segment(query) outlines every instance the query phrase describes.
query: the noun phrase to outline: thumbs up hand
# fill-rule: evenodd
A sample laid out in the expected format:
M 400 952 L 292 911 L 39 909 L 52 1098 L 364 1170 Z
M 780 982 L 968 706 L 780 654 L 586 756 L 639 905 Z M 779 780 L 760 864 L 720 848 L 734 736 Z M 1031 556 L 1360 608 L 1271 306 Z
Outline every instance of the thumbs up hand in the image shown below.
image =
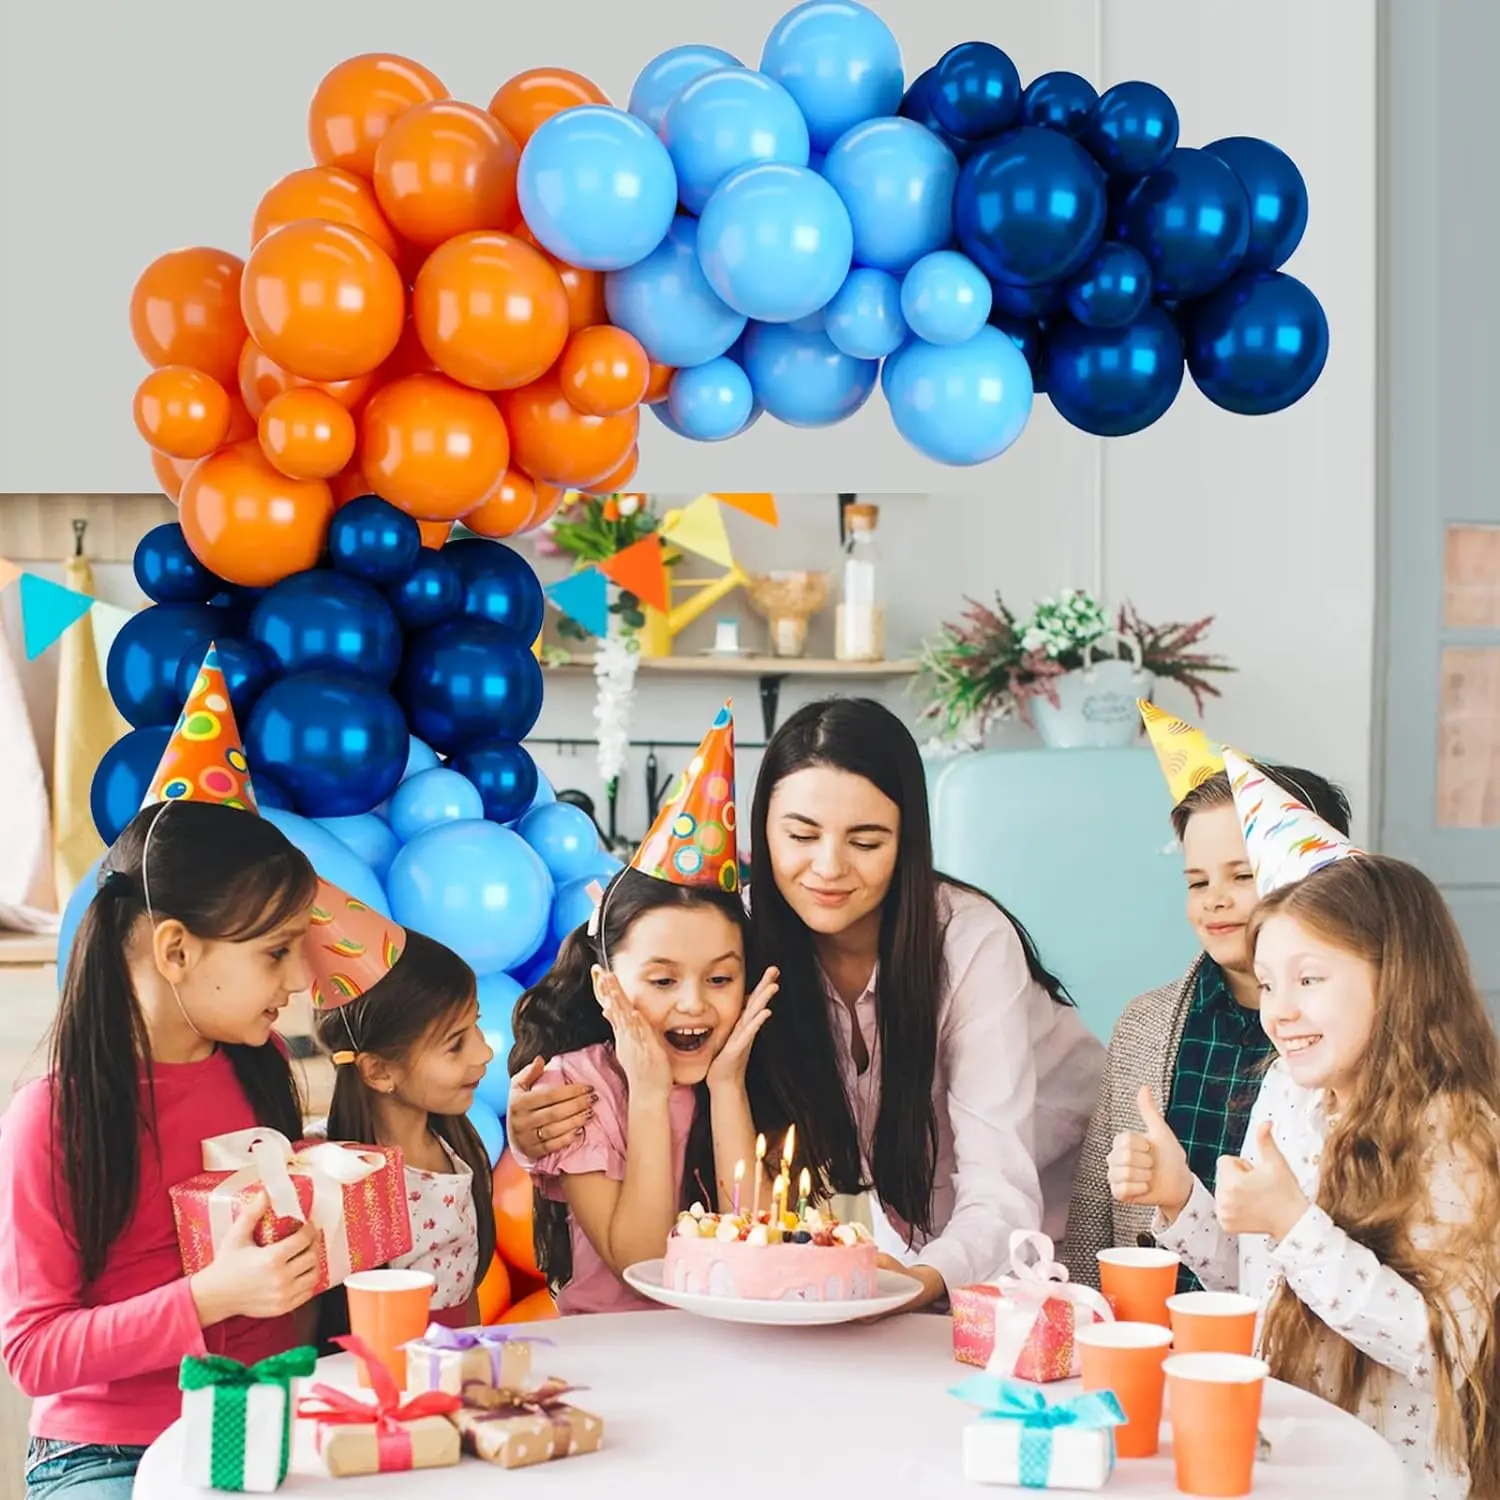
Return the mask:
M 1259 1160 L 1253 1163 L 1241 1157 L 1219 1157 L 1216 1190 L 1217 1217 L 1226 1234 L 1263 1233 L 1279 1240 L 1287 1234 L 1308 1209 L 1310 1203 L 1274 1139 L 1271 1121 L 1262 1121 L 1258 1133 Z
M 1107 1157 L 1108 1178 L 1112 1195 L 1118 1201 L 1159 1207 L 1170 1222 L 1179 1215 L 1192 1193 L 1193 1179 L 1184 1150 L 1159 1109 L 1149 1087 L 1141 1087 L 1137 1100 L 1144 1131 L 1118 1133 Z

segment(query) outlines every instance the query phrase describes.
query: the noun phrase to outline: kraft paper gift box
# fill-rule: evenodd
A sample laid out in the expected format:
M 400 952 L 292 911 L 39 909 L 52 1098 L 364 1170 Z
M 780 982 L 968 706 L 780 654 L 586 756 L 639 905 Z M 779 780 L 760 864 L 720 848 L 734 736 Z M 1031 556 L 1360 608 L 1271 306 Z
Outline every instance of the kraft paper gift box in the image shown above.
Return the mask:
M 542 1337 L 516 1334 L 500 1328 L 454 1329 L 433 1322 L 420 1339 L 407 1344 L 406 1387 L 407 1391 L 442 1390 L 458 1396 L 469 1383 L 485 1384 L 507 1390 L 523 1390 L 533 1385 L 531 1366 L 533 1344 L 551 1345 L 553 1341 Z
M 204 1171 L 170 1189 L 183 1268 L 189 1276 L 212 1262 L 216 1247 L 256 1193 L 264 1194 L 267 1203 L 254 1237 L 258 1244 L 275 1243 L 309 1220 L 318 1231 L 319 1274 L 315 1293 L 341 1284 L 353 1271 L 378 1268 L 411 1249 L 412 1236 L 400 1150 L 337 1142 L 292 1142 L 274 1130 L 257 1128 L 208 1138 L 202 1144 Z
M 462 1405 L 454 1417 L 466 1449 L 486 1461 L 507 1468 L 527 1466 L 558 1458 L 598 1451 L 602 1443 L 604 1424 L 599 1417 L 563 1402 L 561 1397 L 576 1388 L 554 1379 L 527 1391 L 500 1391 L 486 1385 L 472 1383 L 465 1387 Z
M 1125 1423 L 1124 1413 L 1112 1391 L 1087 1393 L 1053 1404 L 1036 1387 L 990 1375 L 975 1375 L 949 1393 L 980 1409 L 981 1415 L 963 1430 L 963 1477 L 970 1482 L 1042 1489 L 1099 1490 L 1105 1486 L 1115 1466 L 1114 1428 Z
M 184 1481 L 200 1488 L 260 1494 L 275 1492 L 284 1480 L 288 1469 L 292 1420 L 291 1380 L 314 1372 L 317 1350 L 306 1346 L 248 1365 L 219 1355 L 183 1358 L 179 1374 L 184 1430 Z

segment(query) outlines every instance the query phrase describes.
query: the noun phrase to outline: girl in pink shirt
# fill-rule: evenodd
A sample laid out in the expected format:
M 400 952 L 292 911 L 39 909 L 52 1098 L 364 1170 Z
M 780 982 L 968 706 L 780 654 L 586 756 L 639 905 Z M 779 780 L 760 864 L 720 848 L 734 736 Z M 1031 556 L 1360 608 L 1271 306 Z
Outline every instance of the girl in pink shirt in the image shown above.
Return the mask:
M 271 1247 L 250 1241 L 255 1215 L 245 1214 L 210 1266 L 188 1278 L 182 1272 L 168 1188 L 200 1171 L 202 1138 L 263 1125 L 297 1138 L 301 1111 L 287 1056 L 271 1039 L 276 1014 L 308 983 L 301 949 L 317 881 L 309 862 L 268 821 L 232 807 L 183 800 L 153 806 L 136 817 L 105 857 L 97 894 L 82 918 L 68 963 L 47 1075 L 17 1092 L 0 1131 L 0 1353 L 15 1384 L 34 1400 L 26 1475 L 28 1498 L 126 1500 L 141 1453 L 180 1412 L 177 1372 L 182 1357 L 212 1352 L 251 1362 L 306 1342 L 308 1302 L 318 1272 L 312 1235 L 306 1227 Z

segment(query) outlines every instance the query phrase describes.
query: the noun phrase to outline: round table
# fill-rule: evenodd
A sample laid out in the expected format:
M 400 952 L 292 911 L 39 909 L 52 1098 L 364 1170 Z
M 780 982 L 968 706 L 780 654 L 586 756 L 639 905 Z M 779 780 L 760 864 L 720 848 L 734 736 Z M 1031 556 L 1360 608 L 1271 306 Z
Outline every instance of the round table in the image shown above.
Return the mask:
M 898 1316 L 874 1325 L 809 1328 L 736 1326 L 665 1311 L 571 1317 L 526 1329 L 555 1341 L 535 1349 L 534 1369 L 589 1388 L 571 1399 L 606 1423 L 602 1451 L 552 1461 L 506 1475 L 505 1491 L 584 1500 L 654 1500 L 689 1495 L 762 1500 L 779 1486 L 825 1484 L 822 1492 L 843 1497 L 903 1495 L 928 1500 L 984 1493 L 961 1477 L 962 1428 L 976 1413 L 946 1392 L 971 1372 L 952 1358 L 948 1318 L 926 1315 Z M 1402 1471 L 1393 1450 L 1364 1423 L 1304 1392 L 1272 1381 L 1266 1390 L 1263 1427 L 1275 1428 L 1273 1454 L 1255 1470 L 1256 1498 L 1394 1500 L 1402 1494 Z M 314 1451 L 312 1423 L 297 1422 L 291 1470 L 282 1493 L 338 1500 L 397 1500 L 398 1496 L 493 1497 L 499 1479 L 494 1467 L 465 1456 L 457 1468 L 341 1479 L 327 1477 Z M 134 1487 L 135 1500 L 202 1500 L 202 1492 L 183 1484 L 181 1423 L 169 1427 L 145 1455 Z M 1156 1459 L 1119 1461 L 1105 1495 L 1176 1497 L 1169 1428 L 1164 1425 L 1162 1452 Z M 353 1361 L 340 1356 L 320 1362 L 318 1379 L 353 1387 Z M 1076 1390 L 1069 1382 L 1044 1388 L 1053 1400 Z

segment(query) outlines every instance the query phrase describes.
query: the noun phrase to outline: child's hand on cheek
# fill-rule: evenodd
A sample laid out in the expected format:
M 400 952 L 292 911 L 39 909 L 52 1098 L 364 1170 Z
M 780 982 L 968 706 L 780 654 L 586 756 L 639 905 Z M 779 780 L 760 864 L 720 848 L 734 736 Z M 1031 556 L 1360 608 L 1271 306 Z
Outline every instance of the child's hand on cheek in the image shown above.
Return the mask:
M 779 970 L 773 967 L 767 969 L 760 982 L 748 999 L 725 1044 L 709 1066 L 707 1079 L 710 1089 L 743 1085 L 748 1058 L 755 1036 L 770 1017 L 769 1004 L 779 989 Z
M 614 1033 L 616 1058 L 625 1074 L 632 1099 L 666 1098 L 672 1086 L 671 1062 L 660 1039 L 628 998 L 614 973 L 597 970 L 594 977 L 596 998 Z
M 1219 1157 L 1216 1192 L 1217 1215 L 1225 1233 L 1262 1233 L 1278 1240 L 1284 1237 L 1305 1213 L 1310 1203 L 1274 1140 L 1271 1122 L 1263 1121 L 1257 1137 L 1261 1158 L 1256 1162 L 1229 1156 Z

